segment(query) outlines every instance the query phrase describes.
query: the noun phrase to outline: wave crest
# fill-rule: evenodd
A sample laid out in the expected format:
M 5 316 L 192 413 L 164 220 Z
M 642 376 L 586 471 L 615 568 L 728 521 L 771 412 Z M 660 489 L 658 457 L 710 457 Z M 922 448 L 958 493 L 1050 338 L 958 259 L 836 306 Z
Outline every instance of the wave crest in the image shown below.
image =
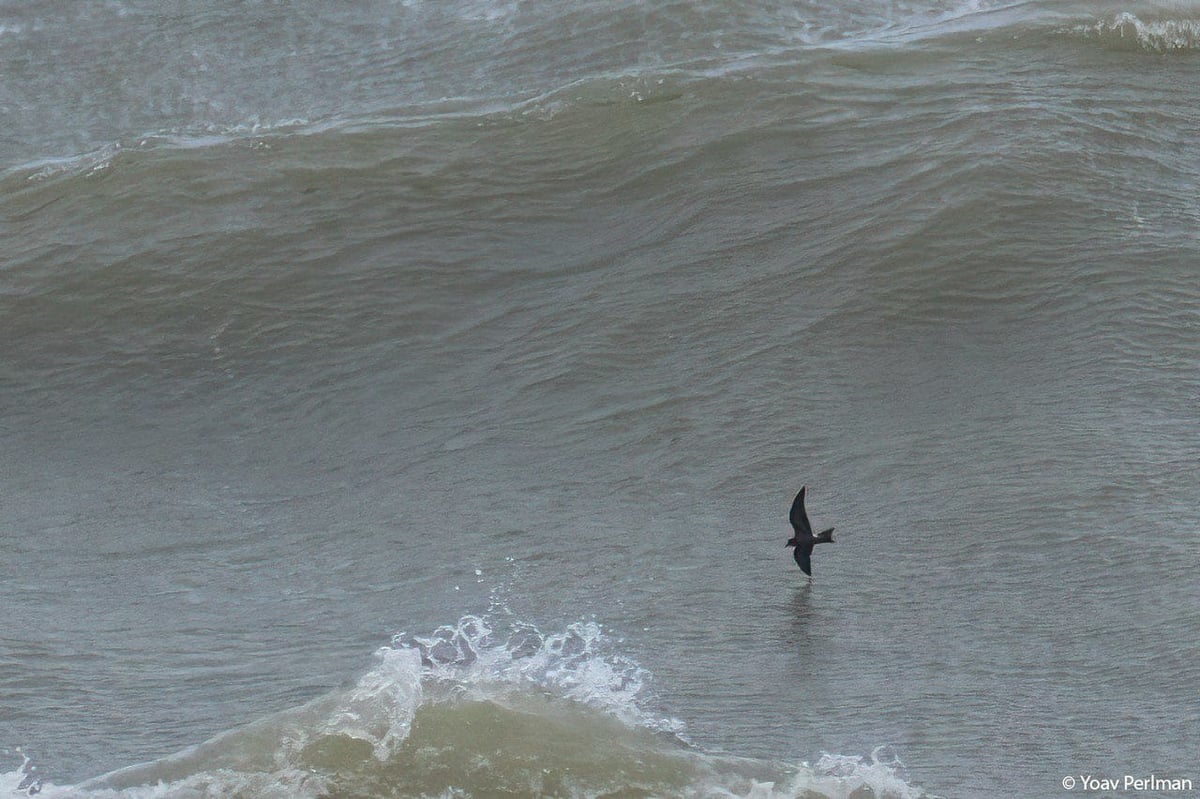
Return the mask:
M 1106 45 L 1119 49 L 1131 49 L 1159 53 L 1172 53 L 1189 52 L 1200 49 L 1200 20 L 1190 19 L 1170 19 L 1144 20 L 1129 12 L 1121 12 L 1111 19 L 1098 21 L 1093 25 L 1076 29 L 1075 32 L 1089 38 L 1096 38 Z

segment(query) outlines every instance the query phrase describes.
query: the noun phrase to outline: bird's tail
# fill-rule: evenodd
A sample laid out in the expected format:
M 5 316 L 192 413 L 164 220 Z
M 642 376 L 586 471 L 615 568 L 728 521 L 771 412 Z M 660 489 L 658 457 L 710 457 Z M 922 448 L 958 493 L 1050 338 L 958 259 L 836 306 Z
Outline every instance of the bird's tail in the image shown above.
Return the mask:
M 813 543 L 822 543 L 826 542 L 830 543 L 834 542 L 832 535 L 834 528 L 830 528 L 823 531 L 816 536 Z

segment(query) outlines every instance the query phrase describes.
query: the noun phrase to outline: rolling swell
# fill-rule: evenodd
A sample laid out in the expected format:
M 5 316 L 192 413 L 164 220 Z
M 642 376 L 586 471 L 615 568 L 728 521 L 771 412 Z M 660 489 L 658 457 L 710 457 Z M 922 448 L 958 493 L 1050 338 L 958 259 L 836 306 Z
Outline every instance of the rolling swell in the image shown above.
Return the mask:
M 983 399 L 1025 364 L 1034 410 L 1078 394 L 1056 378 L 1103 365 L 1114 397 L 1157 390 L 1138 377 L 1136 364 L 1156 355 L 1177 375 L 1186 367 L 1170 331 L 1187 324 L 1187 276 L 1155 263 L 1186 244 L 1199 216 L 1193 192 L 1200 170 L 1195 158 L 1166 158 L 1187 109 L 1155 79 L 1101 103 L 1076 100 L 1105 90 L 1106 78 L 1065 85 L 1052 68 L 1068 47 L 1077 58 L 1096 54 L 1086 26 L 1075 35 L 1033 13 L 1014 22 L 1005 14 L 931 22 L 922 46 L 874 47 L 870 23 L 846 23 L 839 45 L 758 48 L 756 57 L 586 75 L 529 95 L 425 102 L 345 119 L 179 131 L 132 139 L 73 159 L 25 166 L 5 174 L 0 215 L 16 234 L 5 265 L 3 300 L 19 414 L 36 414 L 45 392 L 61 386 L 67 415 L 87 416 L 68 392 L 167 409 L 203 404 L 197 429 L 247 417 L 246 407 L 277 408 L 295 423 L 339 430 L 346 397 L 404 396 L 408 410 L 438 408 L 417 449 L 517 444 L 552 459 L 563 446 L 594 447 L 644 460 L 644 469 L 704 465 L 664 443 L 696 431 L 699 420 L 761 415 L 768 430 L 796 408 L 763 404 L 763 384 L 797 397 L 800 410 L 839 401 L 852 387 L 835 379 L 803 386 L 778 371 L 805 342 L 818 375 L 838 372 L 822 354 L 844 340 L 871 365 L 862 390 L 883 397 L 894 380 L 936 386 L 965 372 L 973 349 L 989 338 L 1003 341 L 1003 367 L 969 393 Z M 728 448 L 753 463 L 770 462 L 770 438 L 730 423 Z M 1184 377 L 1161 386 L 1172 405 L 1187 395 Z M 933 345 L 942 360 L 920 365 L 908 353 Z M 929 65 L 961 52 L 966 60 L 930 77 Z M 999 82 L 993 68 L 1014 58 L 1022 63 Z M 547 420 L 559 431 L 556 445 L 541 434 Z M 931 387 L 911 395 L 940 406 Z

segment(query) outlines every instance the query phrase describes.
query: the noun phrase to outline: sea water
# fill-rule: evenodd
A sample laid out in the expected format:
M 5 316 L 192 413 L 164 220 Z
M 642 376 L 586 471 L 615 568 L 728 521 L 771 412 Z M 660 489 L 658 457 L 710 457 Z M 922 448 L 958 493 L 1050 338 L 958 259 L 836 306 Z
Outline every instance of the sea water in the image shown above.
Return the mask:
M 882 3 L 412 2 L 312 3 L 37 2 L 0 4 L 0 793 L 57 796 L 965 796 L 1061 796 L 1084 777 L 1200 779 L 1194 740 L 1200 719 L 1197 401 L 1200 391 L 1198 7 L 1190 3 Z M 787 507 L 802 484 L 817 529 L 834 526 L 836 543 L 816 548 L 810 584 L 789 557 Z

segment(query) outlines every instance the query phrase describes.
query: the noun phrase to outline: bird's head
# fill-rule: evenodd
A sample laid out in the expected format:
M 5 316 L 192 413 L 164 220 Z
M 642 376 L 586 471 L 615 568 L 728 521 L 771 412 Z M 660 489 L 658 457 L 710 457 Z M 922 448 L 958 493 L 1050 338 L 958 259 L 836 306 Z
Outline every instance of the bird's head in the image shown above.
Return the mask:
M 785 546 L 789 547 L 798 545 L 795 537 L 794 537 L 790 539 L 789 539 L 786 544 Z

